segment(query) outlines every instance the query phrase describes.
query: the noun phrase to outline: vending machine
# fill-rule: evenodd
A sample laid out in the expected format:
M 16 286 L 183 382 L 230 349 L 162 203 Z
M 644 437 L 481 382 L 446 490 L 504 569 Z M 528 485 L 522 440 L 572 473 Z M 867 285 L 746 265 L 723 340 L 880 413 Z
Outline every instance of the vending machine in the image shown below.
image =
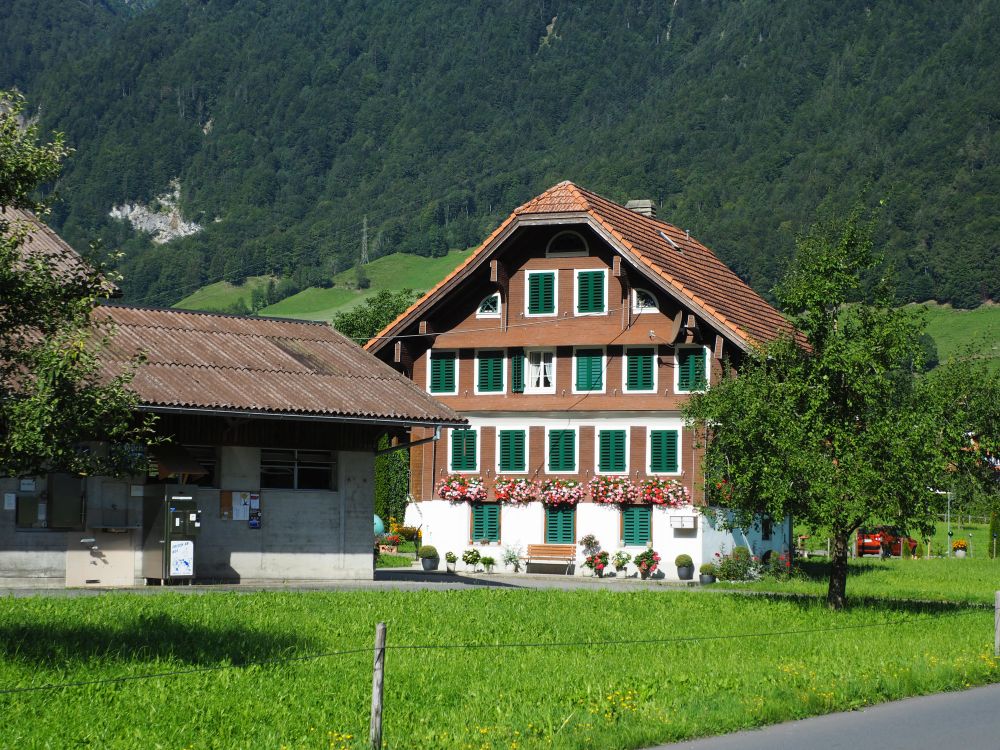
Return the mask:
M 148 583 L 157 581 L 161 585 L 178 582 L 192 583 L 195 575 L 195 545 L 201 529 L 201 512 L 192 496 L 180 493 L 177 486 L 147 486 L 147 494 L 144 499 L 143 524 L 143 553 L 142 574 Z

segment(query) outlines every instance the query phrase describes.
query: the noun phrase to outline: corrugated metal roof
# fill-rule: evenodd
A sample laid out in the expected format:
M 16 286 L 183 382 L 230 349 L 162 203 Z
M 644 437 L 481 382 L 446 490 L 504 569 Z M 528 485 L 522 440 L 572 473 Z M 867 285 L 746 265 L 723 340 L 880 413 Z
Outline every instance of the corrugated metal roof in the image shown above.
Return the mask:
M 120 371 L 122 364 L 140 352 L 146 356 L 131 385 L 146 407 L 223 410 L 266 414 L 349 418 L 433 424 L 466 421 L 411 382 L 324 323 L 234 316 L 198 312 L 105 305 L 94 309 L 95 320 L 112 322 L 115 332 L 106 351 L 106 375 Z

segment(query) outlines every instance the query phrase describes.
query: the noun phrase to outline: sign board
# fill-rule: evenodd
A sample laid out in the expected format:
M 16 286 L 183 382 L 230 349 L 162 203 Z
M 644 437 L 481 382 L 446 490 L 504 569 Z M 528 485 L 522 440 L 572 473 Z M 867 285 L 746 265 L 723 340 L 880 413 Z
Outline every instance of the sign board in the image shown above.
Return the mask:
M 194 542 L 190 540 L 172 540 L 170 545 L 169 576 L 193 576 L 194 568 Z
M 19 485 L 19 490 L 22 492 L 34 492 L 36 488 L 36 484 L 34 479 L 21 479 Z
M 670 526 L 673 528 L 694 529 L 696 526 L 696 516 L 670 516 Z
M 4 493 L 3 500 L 3 509 L 9 511 L 16 510 L 16 493 Z

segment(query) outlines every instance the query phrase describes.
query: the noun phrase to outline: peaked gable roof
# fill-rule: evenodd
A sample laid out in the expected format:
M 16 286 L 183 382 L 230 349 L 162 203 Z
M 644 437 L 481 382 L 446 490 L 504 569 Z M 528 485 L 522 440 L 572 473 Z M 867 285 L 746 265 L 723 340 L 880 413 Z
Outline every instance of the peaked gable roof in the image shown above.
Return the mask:
M 564 180 L 520 206 L 459 266 L 399 316 L 365 346 L 376 352 L 419 310 L 423 309 L 480 264 L 517 225 L 578 218 L 587 223 L 621 253 L 648 275 L 664 283 L 681 303 L 713 321 L 743 348 L 772 341 L 783 334 L 796 335 L 794 327 L 774 308 L 701 243 L 668 223 L 642 215 Z

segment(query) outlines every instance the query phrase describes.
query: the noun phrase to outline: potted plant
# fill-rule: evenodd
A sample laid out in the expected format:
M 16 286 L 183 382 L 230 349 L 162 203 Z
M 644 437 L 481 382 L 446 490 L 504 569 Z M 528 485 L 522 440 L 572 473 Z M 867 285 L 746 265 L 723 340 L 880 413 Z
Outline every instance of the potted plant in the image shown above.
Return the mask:
M 634 556 L 633 562 L 637 566 L 641 579 L 647 579 L 658 569 L 658 565 L 661 559 L 660 555 L 653 550 L 648 549 Z
M 490 556 L 482 556 L 479 561 L 483 566 L 486 573 L 492 573 L 495 565 L 495 559 Z
M 619 550 L 612 558 L 611 560 L 617 575 L 621 575 L 631 560 L 631 555 L 623 550 Z
M 390 533 L 382 536 L 379 546 L 380 553 L 387 554 L 396 554 L 401 538 L 398 534 Z
M 440 559 L 437 551 L 435 547 L 431 545 L 422 545 L 417 552 L 421 560 L 422 567 L 424 571 L 434 571 L 438 569 Z
M 952 548 L 955 557 L 960 558 L 966 557 L 968 546 L 966 540 L 960 538 L 953 541 Z
M 446 569 L 448 573 L 455 573 L 456 571 L 457 556 L 453 552 L 449 551 L 445 554 L 446 565 Z
M 503 557 L 503 561 L 504 565 L 512 568 L 514 573 L 520 572 L 521 564 L 521 546 L 508 546 L 504 548 Z
M 475 572 L 477 566 L 481 559 L 481 556 L 478 550 L 470 549 L 463 552 L 462 559 L 467 566 L 471 567 L 473 572 Z
M 604 571 L 609 563 L 609 554 L 605 550 L 588 555 L 585 559 L 584 566 L 592 570 L 597 577 L 603 577 Z
M 681 580 L 693 580 L 694 567 L 692 558 L 686 554 L 680 554 L 675 559 L 675 564 L 677 568 L 678 578 Z
M 699 582 L 702 584 L 710 584 L 716 582 L 716 566 L 711 562 L 706 562 L 701 565 L 699 569 Z

